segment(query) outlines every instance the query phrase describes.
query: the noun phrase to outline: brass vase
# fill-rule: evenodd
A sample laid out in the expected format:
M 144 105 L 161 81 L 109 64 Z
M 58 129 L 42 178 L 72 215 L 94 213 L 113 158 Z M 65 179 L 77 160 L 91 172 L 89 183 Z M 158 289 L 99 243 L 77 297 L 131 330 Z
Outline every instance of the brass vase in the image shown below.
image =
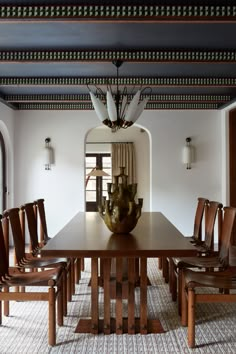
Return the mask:
M 135 201 L 135 197 L 137 192 L 137 184 L 132 184 L 128 185 L 127 182 L 128 176 L 124 174 L 124 167 L 120 167 L 120 174 L 114 177 L 114 183 L 107 183 L 108 193 L 109 199 L 107 200 L 104 196 L 103 199 L 102 204 L 99 208 L 99 212 L 105 223 L 111 232 L 120 234 L 126 234 L 132 231 L 136 225 L 140 216 L 143 203 L 143 199 L 139 198 L 138 201 L 138 205 Z

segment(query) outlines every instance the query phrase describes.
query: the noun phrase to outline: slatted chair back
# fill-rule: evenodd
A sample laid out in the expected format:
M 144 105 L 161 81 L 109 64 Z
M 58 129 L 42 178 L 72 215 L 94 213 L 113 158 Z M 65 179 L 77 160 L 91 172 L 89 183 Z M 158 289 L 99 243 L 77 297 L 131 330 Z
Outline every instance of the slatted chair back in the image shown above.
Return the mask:
M 197 208 L 196 210 L 194 222 L 194 227 L 193 236 L 194 240 L 199 241 L 203 240 L 202 239 L 202 222 L 205 209 L 207 206 L 209 202 L 209 200 L 208 199 L 199 197 L 198 200 Z
M 40 223 L 40 241 L 46 243 L 50 240 L 50 237 L 48 235 L 47 227 L 45 210 L 44 203 L 44 199 L 39 199 L 35 201 L 35 204 L 37 207 Z
M 5 276 L 8 275 L 9 261 L 9 257 L 7 253 L 4 236 L 2 225 L 2 215 L 0 215 L 0 253 L 1 260 L 0 263 L 0 285 L 1 283 L 1 279 L 4 279 Z M 0 287 L 1 289 L 1 284 Z
M 4 218 L 7 218 L 10 222 L 15 249 L 16 260 L 19 265 L 25 260 L 25 244 L 21 227 L 19 212 L 19 208 L 13 208 L 6 210 L 3 214 Z
M 188 325 L 188 344 L 190 348 L 195 348 L 195 308 L 197 303 L 210 303 L 223 302 L 228 303 L 236 302 L 236 293 L 230 294 L 230 289 L 236 289 L 236 267 L 229 267 L 228 256 L 231 238 L 231 237 L 236 215 L 236 208 L 230 207 L 225 207 L 223 219 L 221 240 L 221 244 L 219 256 L 221 264 L 226 268 L 222 271 L 214 272 L 212 270 L 203 272 L 199 271 L 194 271 L 190 269 L 184 269 L 182 275 L 182 308 L 181 321 L 184 326 Z M 202 291 L 202 288 L 222 289 L 222 292 L 216 292 Z M 210 269 L 215 267 L 213 265 Z M 196 287 L 198 290 L 195 292 Z
M 208 211 L 207 209 L 206 224 L 205 236 L 204 245 L 207 251 L 208 250 L 212 250 L 213 245 L 214 233 L 214 229 L 217 213 L 217 212 L 222 210 L 223 206 L 221 203 L 214 201 L 210 201 L 209 204 Z
M 30 238 L 31 243 L 32 251 L 33 254 L 37 254 L 40 248 L 40 245 L 38 241 L 38 240 L 37 219 L 36 219 L 34 207 L 34 203 L 27 203 L 23 205 L 20 209 L 25 212 L 27 220 L 28 227 Z
M 219 259 L 222 264 L 226 267 L 229 263 L 229 252 L 231 236 L 235 218 L 236 210 L 235 208 L 229 207 L 225 207 L 224 210 L 224 215 L 222 229 L 221 242 L 219 254 Z

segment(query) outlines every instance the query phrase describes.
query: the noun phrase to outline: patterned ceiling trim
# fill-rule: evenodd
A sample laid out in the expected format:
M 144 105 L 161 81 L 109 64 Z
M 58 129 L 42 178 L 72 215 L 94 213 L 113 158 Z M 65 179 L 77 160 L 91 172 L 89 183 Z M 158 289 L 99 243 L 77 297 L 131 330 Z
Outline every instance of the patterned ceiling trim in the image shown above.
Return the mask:
M 236 50 L 196 50 L 192 51 L 188 50 L 174 49 L 176 50 L 139 50 L 129 51 L 121 50 L 123 51 L 103 50 L 87 51 L 83 50 L 77 51 L 73 50 L 69 51 L 45 51 L 47 50 L 39 51 L 0 51 L 0 62 L 57 62 L 75 62 L 79 61 L 94 62 L 111 62 L 115 60 L 121 60 L 127 62 L 197 62 L 208 63 L 212 62 L 215 63 L 236 62 Z
M 23 104 L 19 104 L 18 107 L 19 110 L 93 110 L 92 103 L 25 103 Z M 162 110 L 163 109 L 191 109 L 218 109 L 219 105 L 215 103 L 152 103 L 147 105 L 146 109 L 156 110 L 158 109 Z
M 64 94 L 66 95 L 60 94 L 42 94 L 38 95 L 8 95 L 4 96 L 4 100 L 8 102 L 45 102 L 43 103 L 52 102 L 71 102 L 69 101 L 76 102 L 91 102 L 89 94 Z M 152 102 L 184 102 L 223 102 L 223 103 L 231 101 L 231 96 L 227 95 L 211 95 L 207 94 L 203 95 L 195 94 L 151 94 L 149 99 L 149 103 Z M 128 102 L 132 99 L 133 95 L 128 95 Z M 146 95 L 141 95 L 142 100 Z
M 142 86 L 208 86 L 231 87 L 236 86 L 236 78 L 200 77 L 135 77 L 120 77 L 118 80 L 118 84 L 121 85 L 131 86 L 135 85 Z M 15 86 L 19 85 L 30 86 L 34 85 L 41 86 L 62 86 L 66 85 L 70 86 L 81 85 L 85 86 L 90 85 L 117 85 L 117 79 L 113 77 L 114 78 L 102 77 L 95 78 L 79 77 L 0 77 L 0 86 Z
M 80 6 L 74 5 L 69 6 L 65 5 L 53 6 L 41 6 L 30 5 L 26 6 L 0 6 L 0 20 L 18 20 L 22 19 L 27 20 L 44 20 L 55 19 L 86 20 L 120 20 L 144 20 L 168 21 L 172 20 L 177 21 L 202 21 L 211 20 L 219 21 L 230 20 L 235 21 L 236 13 L 236 6 L 210 6 L 206 5 L 186 6 L 181 5 L 181 6 L 174 5 L 168 6 L 153 6 L 147 5 L 135 6 L 123 5 L 125 6 L 114 5 L 110 6 L 96 5 L 87 6 L 87 5 Z

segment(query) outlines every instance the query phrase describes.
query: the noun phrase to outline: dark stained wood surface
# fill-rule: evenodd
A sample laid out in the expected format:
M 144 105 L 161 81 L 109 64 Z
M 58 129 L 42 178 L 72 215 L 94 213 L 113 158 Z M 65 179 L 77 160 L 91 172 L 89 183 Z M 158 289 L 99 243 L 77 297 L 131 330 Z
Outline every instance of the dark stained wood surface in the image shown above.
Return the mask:
M 135 257 L 186 256 L 193 256 L 197 254 L 195 247 L 190 243 L 162 213 L 158 212 L 143 212 L 134 230 L 129 234 L 112 234 L 106 226 L 100 216 L 97 212 L 92 212 L 86 213 L 80 212 L 52 239 L 44 247 L 41 252 L 43 256 L 89 257 Z

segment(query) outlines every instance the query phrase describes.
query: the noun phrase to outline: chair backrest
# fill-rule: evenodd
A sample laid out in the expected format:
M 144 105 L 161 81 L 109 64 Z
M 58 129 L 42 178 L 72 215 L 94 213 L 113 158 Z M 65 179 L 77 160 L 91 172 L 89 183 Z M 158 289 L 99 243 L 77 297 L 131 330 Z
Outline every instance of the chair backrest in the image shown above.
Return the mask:
M 21 210 L 24 210 L 26 215 L 29 233 L 30 237 L 32 252 L 33 254 L 38 252 L 39 246 L 38 237 L 37 224 L 37 220 L 35 214 L 34 207 L 34 203 L 27 203 L 22 206 L 21 205 Z
M 0 264 L 0 285 L 1 283 L 1 278 L 4 278 L 8 273 L 9 261 L 8 263 L 9 258 L 6 250 L 4 237 L 2 225 L 2 223 L 0 220 L 0 255 L 1 259 Z M 0 214 L 0 219 L 2 219 L 2 217 Z M 1 288 L 1 284 L 0 286 Z
M 19 208 L 13 208 L 6 210 L 3 214 L 3 216 L 9 219 L 11 227 L 12 233 L 15 249 L 16 260 L 19 265 L 23 259 L 24 261 L 25 257 L 25 244 L 22 232 L 19 213 Z
M 35 204 L 37 207 L 38 212 L 40 220 L 40 234 L 42 235 L 40 238 L 40 240 L 45 242 L 46 244 L 50 238 L 48 235 L 46 220 L 45 210 L 44 205 L 44 199 L 39 199 L 35 201 Z
M 213 243 L 214 229 L 216 218 L 217 212 L 223 208 L 223 206 L 221 203 L 214 201 L 210 201 L 209 204 L 208 211 L 207 209 L 206 224 L 205 237 L 205 241 L 204 241 L 206 249 L 210 250 L 211 248 L 212 250 Z
M 219 259 L 221 263 L 226 267 L 229 263 L 229 253 L 230 241 L 236 214 L 236 208 L 230 207 L 226 207 L 225 206 L 224 211 L 223 223 L 222 228 L 221 243 L 219 255 Z
M 195 215 L 194 224 L 194 228 L 193 235 L 195 240 L 200 241 L 202 238 L 202 222 L 205 208 L 209 202 L 209 200 L 205 198 L 200 198 L 199 196 Z

